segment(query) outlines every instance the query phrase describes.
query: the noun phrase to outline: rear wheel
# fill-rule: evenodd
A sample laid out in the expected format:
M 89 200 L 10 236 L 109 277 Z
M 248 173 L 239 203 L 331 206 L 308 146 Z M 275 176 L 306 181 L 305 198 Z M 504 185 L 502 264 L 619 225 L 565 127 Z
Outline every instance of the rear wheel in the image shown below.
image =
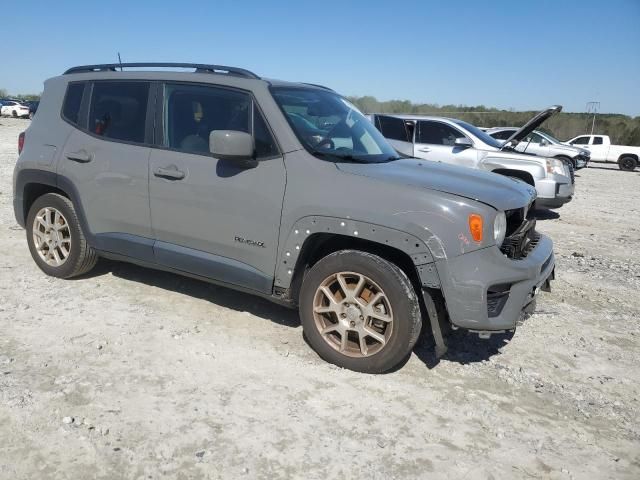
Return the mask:
M 633 157 L 629 156 L 621 157 L 618 161 L 619 168 L 624 171 L 632 171 L 636 168 L 637 164 L 637 160 Z
M 416 342 L 422 326 L 422 321 L 418 298 L 408 277 L 399 267 L 375 255 L 355 250 L 343 250 L 329 255 L 315 264 L 305 277 L 300 294 L 300 315 L 305 335 L 312 348 L 325 360 L 342 367 L 365 373 L 382 373 L 395 367 L 408 356 Z
M 73 204 L 69 199 L 58 194 L 49 193 L 38 198 L 31 207 L 27 219 L 27 240 L 32 257 L 41 270 L 48 275 L 60 278 L 68 278 L 80 275 L 89 271 L 94 267 L 97 261 L 97 254 L 88 244 L 81 229 Z
M 12 111 L 12 115 L 14 118 L 18 118 L 16 117 L 18 116 L 16 111 L 14 111 L 16 110 Z

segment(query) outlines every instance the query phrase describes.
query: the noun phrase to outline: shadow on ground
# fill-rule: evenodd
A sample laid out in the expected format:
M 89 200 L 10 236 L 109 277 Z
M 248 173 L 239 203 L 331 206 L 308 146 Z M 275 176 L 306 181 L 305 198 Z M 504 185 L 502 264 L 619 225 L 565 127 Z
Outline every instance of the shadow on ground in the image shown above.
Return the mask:
M 277 324 L 295 328 L 301 326 L 297 310 L 287 308 L 254 295 L 168 272 L 143 267 L 132 264 L 104 259 L 100 259 L 95 268 L 88 274 L 77 278 L 98 277 L 110 273 L 116 277 L 135 282 L 140 282 L 153 287 L 186 295 L 203 300 L 222 307 L 242 312 L 247 312 L 258 317 L 266 319 Z M 513 333 L 496 334 L 485 340 L 464 330 L 449 331 L 446 337 L 448 351 L 442 359 L 463 364 L 481 362 L 500 352 L 500 348 L 504 347 L 512 337 Z M 430 369 L 436 367 L 440 360 L 435 355 L 435 345 L 429 331 L 425 329 L 413 351 L 420 360 Z M 390 372 L 399 370 L 408 360 L 408 358 Z
M 100 276 L 110 273 L 119 278 L 131 281 L 140 282 L 161 289 L 176 292 L 196 298 L 202 299 L 222 307 L 242 312 L 248 312 L 253 315 L 269 320 L 277 324 L 295 328 L 301 326 L 297 311 L 274 303 L 258 296 L 241 292 L 169 272 L 142 267 L 132 264 L 114 261 L 101 258 L 98 264 L 89 274 L 76 278 L 80 279 Z
M 555 211 L 547 209 L 536 209 L 533 213 L 537 221 L 538 220 L 549 220 L 556 219 L 560 218 L 560 214 Z
M 618 168 L 616 164 L 610 163 L 602 163 L 602 165 L 609 165 L 607 166 L 597 166 L 590 163 L 588 167 L 590 170 L 593 169 L 612 171 L 619 172 L 625 174 L 636 173 L 640 173 L 640 170 L 637 169 L 633 171 L 625 171 Z
M 435 354 L 435 345 L 432 337 L 424 334 L 414 349 L 415 354 L 429 369 L 434 368 L 438 364 L 440 360 L 446 360 L 462 364 L 466 364 L 482 362 L 495 355 L 501 354 L 500 349 L 507 345 L 513 336 L 514 332 L 509 332 L 493 334 L 489 339 L 480 339 L 478 335 L 461 329 L 452 332 L 444 338 L 449 348 L 442 358 L 437 358 Z

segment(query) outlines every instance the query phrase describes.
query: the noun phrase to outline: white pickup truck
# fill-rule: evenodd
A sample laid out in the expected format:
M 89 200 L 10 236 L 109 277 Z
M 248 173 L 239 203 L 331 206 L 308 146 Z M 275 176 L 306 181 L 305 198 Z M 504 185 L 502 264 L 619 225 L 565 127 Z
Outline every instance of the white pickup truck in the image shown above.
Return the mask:
M 591 153 L 590 157 L 592 161 L 609 162 L 613 162 L 618 163 L 620 170 L 633 171 L 636 167 L 640 165 L 640 147 L 628 146 L 612 145 L 609 136 L 605 135 L 580 135 L 566 142 L 564 142 L 570 145 L 588 149 Z

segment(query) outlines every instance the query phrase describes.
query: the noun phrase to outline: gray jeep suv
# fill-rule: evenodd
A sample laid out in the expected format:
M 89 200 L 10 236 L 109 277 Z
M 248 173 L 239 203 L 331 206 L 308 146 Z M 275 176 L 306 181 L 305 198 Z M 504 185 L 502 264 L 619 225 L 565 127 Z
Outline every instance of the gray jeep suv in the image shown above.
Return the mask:
M 384 372 L 403 362 L 420 336 L 423 320 L 429 320 L 439 356 L 447 349 L 440 328 L 450 323 L 485 335 L 514 328 L 524 309 L 531 304 L 539 289 L 549 287 L 555 265 L 551 239 L 536 232 L 528 213 L 536 191 L 520 181 L 494 174 L 399 156 L 378 131 L 351 103 L 330 89 L 321 86 L 262 79 L 247 70 L 223 66 L 191 64 L 112 64 L 76 67 L 46 82 L 38 115 L 19 139 L 20 155 L 14 174 L 15 219 L 26 229 L 29 249 L 37 265 L 48 275 L 67 279 L 90 271 L 99 257 L 128 261 L 221 284 L 298 308 L 307 340 L 321 357 L 340 366 L 363 372 Z M 195 71 L 166 71 L 167 67 L 191 68 Z

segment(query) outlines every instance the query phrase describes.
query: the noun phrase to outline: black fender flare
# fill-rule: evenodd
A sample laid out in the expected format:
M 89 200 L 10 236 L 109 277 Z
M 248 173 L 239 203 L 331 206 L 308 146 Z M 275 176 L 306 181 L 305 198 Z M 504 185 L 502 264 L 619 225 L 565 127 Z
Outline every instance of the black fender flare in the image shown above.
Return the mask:
M 424 287 L 439 287 L 440 283 L 435 264 L 435 259 L 428 245 L 422 240 L 412 234 L 387 227 L 353 219 L 324 216 L 307 216 L 298 220 L 281 242 L 276 263 L 274 283 L 277 288 L 288 289 L 291 285 L 293 276 L 305 243 L 311 236 L 318 233 L 339 235 L 364 240 L 401 251 L 410 257 Z

